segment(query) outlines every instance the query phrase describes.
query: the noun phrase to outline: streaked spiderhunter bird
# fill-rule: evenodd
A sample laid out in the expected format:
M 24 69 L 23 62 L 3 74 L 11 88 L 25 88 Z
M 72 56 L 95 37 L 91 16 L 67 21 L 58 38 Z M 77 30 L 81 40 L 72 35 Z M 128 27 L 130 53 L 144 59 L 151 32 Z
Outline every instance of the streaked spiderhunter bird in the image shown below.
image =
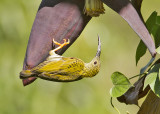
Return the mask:
M 36 77 L 47 80 L 61 82 L 67 82 L 79 80 L 86 77 L 92 77 L 96 75 L 99 72 L 100 68 L 100 63 L 101 45 L 100 39 L 98 36 L 98 47 L 96 55 L 92 60 L 91 62 L 87 63 L 83 62 L 81 59 L 73 57 L 64 57 L 57 54 L 55 52 L 62 48 L 64 46 L 68 44 L 69 44 L 69 39 L 67 43 L 65 38 L 63 44 L 61 44 L 53 40 L 53 44 L 54 43 L 60 46 L 50 51 L 49 54 L 50 55 L 45 61 L 41 63 L 37 66 L 29 70 L 24 70 L 21 72 L 20 73 L 20 78 L 23 79 L 31 77 Z
M 139 3 L 139 0 L 42 0 L 36 15 L 32 28 L 30 35 L 26 53 L 23 66 L 23 70 L 29 70 L 41 63 L 49 56 L 49 51 L 54 48 L 52 47 L 57 47 L 58 46 L 51 42 L 53 37 L 57 42 L 62 42 L 64 38 L 68 38 L 71 42 L 56 52 L 60 55 L 64 53 L 68 48 L 80 35 L 89 21 L 90 21 L 92 17 L 99 16 L 99 15 L 104 13 L 104 9 L 103 5 L 105 4 L 116 12 L 122 17 L 125 19 L 125 20 L 138 35 L 142 40 L 149 50 L 152 56 L 154 56 L 156 52 L 155 51 L 155 46 L 153 41 L 149 33 L 144 24 L 144 22 L 140 11 L 141 7 L 141 4 L 142 0 Z M 23 85 L 25 86 L 33 82 L 36 78 L 37 77 L 32 77 L 23 79 Z

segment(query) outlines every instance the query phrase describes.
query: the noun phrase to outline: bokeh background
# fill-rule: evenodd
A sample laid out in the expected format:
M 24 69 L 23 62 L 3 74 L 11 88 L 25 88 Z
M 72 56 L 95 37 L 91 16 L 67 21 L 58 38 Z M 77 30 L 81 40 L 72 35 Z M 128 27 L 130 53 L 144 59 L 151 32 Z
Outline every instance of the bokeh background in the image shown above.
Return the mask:
M 112 83 L 110 79 L 111 74 L 115 71 L 119 71 L 130 77 L 139 73 L 139 69 L 144 66 L 151 57 L 148 52 L 145 58 L 144 56 L 136 67 L 135 60 L 135 56 L 136 48 L 140 40 L 136 34 L 122 18 L 116 13 L 106 6 L 105 5 L 106 13 L 98 18 L 93 18 L 88 24 L 78 39 L 64 54 L 64 56 L 72 57 L 71 56 L 80 58 L 85 61 L 88 62 L 93 58 L 96 52 L 97 48 L 97 33 L 101 37 L 102 47 L 101 64 L 101 69 L 98 75 L 93 78 L 89 78 L 81 80 L 76 82 L 68 83 L 63 83 L 51 82 L 39 79 L 30 85 L 23 88 L 22 82 L 19 78 L 19 73 L 22 69 L 23 62 L 27 45 L 28 40 L 33 22 L 38 8 L 41 0 L 0 0 L 0 114 L 116 114 L 117 112 L 111 107 L 110 102 L 110 98 L 109 91 L 112 86 Z M 147 17 L 154 11 L 160 12 L 160 1 L 158 0 L 150 1 L 152 0 L 144 0 L 142 7 L 142 13 L 146 21 Z M 121 111 L 122 114 L 126 113 L 127 110 L 130 114 L 134 114 L 138 111 L 138 107 L 133 105 L 129 106 L 118 102 L 114 98 L 113 102 L 117 108 Z M 140 100 L 140 105 L 143 100 L 144 99 Z

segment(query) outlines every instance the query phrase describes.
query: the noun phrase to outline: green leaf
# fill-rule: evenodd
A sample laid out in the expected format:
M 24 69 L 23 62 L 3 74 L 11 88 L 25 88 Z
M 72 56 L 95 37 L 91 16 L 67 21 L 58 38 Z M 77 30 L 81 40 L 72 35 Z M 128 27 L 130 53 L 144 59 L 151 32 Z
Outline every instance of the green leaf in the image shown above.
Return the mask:
M 157 28 L 157 25 L 154 26 L 156 26 L 156 30 L 152 32 L 155 32 L 153 34 L 155 42 L 156 49 L 159 45 L 160 47 L 160 24 Z M 154 30 L 154 29 L 153 28 L 153 30 Z
M 155 36 L 157 32 L 158 28 L 159 30 L 159 24 L 158 26 L 157 24 L 153 26 L 152 31 L 152 35 Z
M 157 53 L 160 54 L 160 45 L 156 50 Z
M 138 62 L 142 56 L 146 53 L 147 49 L 147 48 L 143 42 L 142 40 L 141 40 L 137 48 L 136 53 L 136 64 L 137 66 Z
M 158 74 L 160 80 L 160 67 L 159 69 L 159 73 Z
M 160 25 L 160 16 L 157 16 L 156 20 L 156 24 L 159 25 Z
M 150 86 L 153 85 L 153 83 L 155 83 L 155 80 L 156 80 L 157 76 L 158 73 L 155 72 L 154 73 L 150 73 L 149 75 L 148 74 L 144 82 L 144 87 L 143 87 L 143 91 L 149 84 Z M 151 84 L 151 85 L 150 84 Z
M 156 21 L 154 25 L 153 23 L 152 31 L 151 32 L 154 38 L 155 42 L 156 49 L 159 45 L 160 47 L 160 16 L 156 16 Z M 155 18 L 154 19 L 155 21 Z
M 111 88 L 110 93 L 112 97 L 118 97 L 122 95 L 132 86 L 130 82 L 129 81 L 126 76 L 119 72 L 114 72 L 111 76 L 112 84 L 113 82 L 114 86 L 115 87 Z
M 144 89 L 148 84 L 150 87 L 157 96 L 160 97 L 160 82 L 159 77 L 160 71 L 159 73 L 160 69 L 160 64 L 157 64 L 153 66 L 149 72 L 149 73 L 146 78 L 144 82 Z
M 151 84 L 155 83 L 156 78 L 158 74 L 160 66 L 160 64 L 157 64 L 155 65 L 150 69 L 148 74 L 144 82 L 144 90 L 145 88 L 148 84 L 149 84 L 153 85 Z
M 154 93 L 159 97 L 160 97 L 160 82 L 159 77 L 158 75 L 155 81 L 156 82 L 151 84 L 153 85 L 150 84 L 150 86 Z
M 153 27 L 156 23 L 157 17 L 157 13 L 158 12 L 154 11 L 147 20 L 146 22 L 146 26 L 150 34 L 152 31 Z

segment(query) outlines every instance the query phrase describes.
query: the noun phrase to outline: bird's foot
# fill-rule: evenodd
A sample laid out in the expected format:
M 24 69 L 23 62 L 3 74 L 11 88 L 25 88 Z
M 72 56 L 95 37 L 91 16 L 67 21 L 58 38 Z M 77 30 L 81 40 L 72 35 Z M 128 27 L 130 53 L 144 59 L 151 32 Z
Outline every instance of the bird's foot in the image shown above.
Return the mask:
M 66 45 L 70 43 L 70 42 L 69 38 L 67 42 L 65 38 L 64 40 L 63 38 L 64 42 L 63 44 L 59 43 L 58 42 L 54 40 L 54 37 L 53 39 L 53 43 L 57 44 L 55 45 L 60 45 L 58 47 L 53 50 L 51 50 L 49 54 L 52 55 L 57 51 L 62 48 Z

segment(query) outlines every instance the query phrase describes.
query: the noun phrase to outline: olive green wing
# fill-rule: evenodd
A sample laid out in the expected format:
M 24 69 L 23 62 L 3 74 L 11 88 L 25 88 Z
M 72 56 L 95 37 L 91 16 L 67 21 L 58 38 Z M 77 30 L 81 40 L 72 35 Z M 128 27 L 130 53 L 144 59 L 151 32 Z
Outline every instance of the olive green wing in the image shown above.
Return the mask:
M 31 68 L 31 72 L 37 73 L 48 72 L 57 72 L 60 68 L 61 64 L 62 65 L 64 61 L 61 57 L 61 59 L 52 61 L 45 61 L 41 63 L 37 66 L 32 69 Z
M 81 71 L 84 67 L 84 62 L 81 60 L 77 58 L 69 57 L 62 57 L 62 58 L 55 60 L 49 61 L 45 61 L 41 63 L 37 66 L 32 69 L 31 70 L 32 73 L 39 73 L 48 72 L 52 74 L 53 74 L 57 73 L 55 74 L 68 75 L 66 74 L 71 75 L 73 75 Z
M 60 67 L 59 71 L 56 73 L 63 75 L 78 75 L 78 73 L 84 69 L 84 63 L 81 59 L 70 57 L 69 58 L 65 57 L 63 59 L 64 61 L 62 65 Z

